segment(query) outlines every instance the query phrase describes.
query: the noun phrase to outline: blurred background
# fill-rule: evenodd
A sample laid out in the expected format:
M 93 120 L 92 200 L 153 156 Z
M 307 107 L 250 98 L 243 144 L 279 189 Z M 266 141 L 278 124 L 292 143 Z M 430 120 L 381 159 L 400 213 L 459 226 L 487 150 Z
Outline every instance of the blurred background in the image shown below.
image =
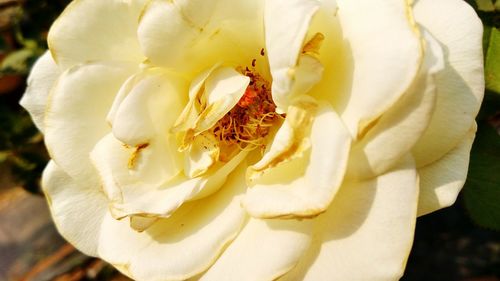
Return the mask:
M 43 143 L 43 138 L 33 125 L 27 113 L 17 104 L 26 86 L 25 81 L 32 65 L 47 48 L 46 37 L 50 25 L 70 1 L 66 0 L 0 0 L 0 280 L 129 280 L 103 261 L 83 255 L 62 239 L 53 225 L 45 200 L 39 186 L 40 175 L 48 159 Z M 469 0 L 469 4 L 475 8 L 485 25 L 484 42 L 487 91 L 481 111 L 477 119 L 479 126 L 477 137 L 473 147 L 468 181 L 455 206 L 418 218 L 414 245 L 403 280 L 410 281 L 422 280 L 500 281 L 500 30 L 500 0 Z

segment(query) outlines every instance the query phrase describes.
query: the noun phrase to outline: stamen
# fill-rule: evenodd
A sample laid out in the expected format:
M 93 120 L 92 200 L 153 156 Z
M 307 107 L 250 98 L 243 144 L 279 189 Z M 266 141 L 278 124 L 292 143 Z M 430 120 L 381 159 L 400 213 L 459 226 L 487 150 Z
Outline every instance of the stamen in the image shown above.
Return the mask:
M 277 120 L 285 117 L 275 112 L 276 106 L 272 100 L 270 84 L 262 77 L 257 73 L 249 70 L 248 67 L 244 70 L 240 69 L 246 76 L 250 77 L 251 81 L 244 94 L 240 99 L 235 107 L 229 112 L 211 128 L 212 132 L 221 143 L 228 147 L 236 145 L 242 150 L 251 150 L 257 147 L 262 147 L 265 142 L 265 138 L 269 133 L 270 129 Z

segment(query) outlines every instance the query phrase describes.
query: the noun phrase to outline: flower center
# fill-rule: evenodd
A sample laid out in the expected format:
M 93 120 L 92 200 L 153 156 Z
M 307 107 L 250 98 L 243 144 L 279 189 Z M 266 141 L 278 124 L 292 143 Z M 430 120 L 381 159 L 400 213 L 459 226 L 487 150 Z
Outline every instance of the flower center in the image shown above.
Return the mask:
M 251 70 L 247 67 L 246 69 L 239 69 L 239 71 L 250 78 L 250 83 L 244 94 L 233 108 L 211 128 L 211 131 L 222 144 L 229 147 L 237 144 L 241 150 L 246 149 L 250 150 L 259 147 L 265 146 L 265 138 L 269 133 L 272 126 L 280 119 L 284 118 L 284 115 L 280 115 L 275 112 L 276 106 L 272 100 L 270 83 L 257 73 Z

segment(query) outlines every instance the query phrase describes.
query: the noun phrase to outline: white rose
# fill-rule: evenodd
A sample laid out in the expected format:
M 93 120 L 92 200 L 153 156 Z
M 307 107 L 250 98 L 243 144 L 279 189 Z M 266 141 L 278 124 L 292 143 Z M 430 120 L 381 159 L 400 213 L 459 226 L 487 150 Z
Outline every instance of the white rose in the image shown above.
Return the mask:
M 452 204 L 465 181 L 471 144 L 475 134 L 475 121 L 484 90 L 481 43 L 482 25 L 472 9 L 462 0 L 337 0 L 172 0 L 81 0 L 71 3 L 49 31 L 49 51 L 36 63 L 28 80 L 28 89 L 21 102 L 43 133 L 52 159 L 43 174 L 43 186 L 55 222 L 62 235 L 82 252 L 105 259 L 127 275 L 138 280 L 276 280 L 397 280 L 402 274 L 412 243 L 416 217 Z

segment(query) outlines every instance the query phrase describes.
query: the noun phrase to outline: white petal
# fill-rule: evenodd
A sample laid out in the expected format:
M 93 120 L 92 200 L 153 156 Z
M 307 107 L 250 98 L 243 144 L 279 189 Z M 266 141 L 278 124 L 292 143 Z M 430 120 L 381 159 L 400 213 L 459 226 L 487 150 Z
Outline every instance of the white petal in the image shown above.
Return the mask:
M 424 31 L 423 36 L 426 40 L 426 56 L 417 78 L 409 89 L 394 106 L 382 115 L 372 128 L 352 147 L 348 169 L 347 177 L 361 179 L 368 179 L 384 173 L 396 164 L 404 155 L 408 154 L 427 127 L 431 119 L 436 100 L 436 74 L 443 69 L 444 65 L 443 53 L 440 45 L 431 35 Z
M 482 23 L 474 11 L 465 1 L 453 0 L 434 1 L 430 0 L 418 0 L 414 8 L 416 21 L 426 28 L 444 47 L 446 61 L 445 70 L 438 74 L 437 79 L 438 94 L 436 107 L 429 127 L 414 149 L 413 153 L 418 166 L 429 164 L 437 160 L 457 145 L 462 140 L 473 123 L 483 97 L 484 91 L 483 57 L 482 52 Z M 446 11 L 447 17 L 436 16 L 436 11 Z
M 51 213 L 57 228 L 61 235 L 79 250 L 88 255 L 97 256 L 97 250 L 101 224 L 107 211 L 107 202 L 97 186 L 90 186 L 85 182 L 77 182 L 52 161 L 50 161 L 45 169 L 43 174 L 42 187 L 48 201 Z
M 422 49 L 416 24 L 412 21 L 411 12 L 408 1 L 400 0 L 377 1 L 365 0 L 356 1 L 348 0 L 338 0 L 338 16 L 341 28 L 340 34 L 345 40 L 340 49 L 343 60 L 337 60 L 339 65 L 325 65 L 325 74 L 323 79 L 326 84 L 331 80 L 335 81 L 340 74 L 342 78 L 344 86 L 337 90 L 334 84 L 321 90 L 322 95 L 330 100 L 354 137 L 363 132 L 374 121 L 389 108 L 395 104 L 408 89 L 414 80 L 423 59 Z M 325 46 L 324 51 L 329 52 Z
M 314 216 L 326 210 L 333 199 L 342 181 L 347 164 L 349 148 L 351 141 L 350 135 L 338 116 L 330 106 L 322 105 L 318 110 L 312 125 L 310 139 L 311 145 L 310 152 L 301 157 L 284 164 L 265 170 L 264 176 L 256 181 L 254 185 L 248 190 L 243 202 L 246 209 L 252 216 L 268 218 L 277 217 L 305 217 Z
M 176 5 L 173 1 L 161 1 L 155 0 L 150 2 L 141 17 L 138 34 L 142 49 L 147 57 L 156 65 L 162 65 L 174 68 L 183 61 L 182 53 L 193 43 L 200 34 L 204 26 L 197 26 L 191 21 L 191 17 L 185 17 L 181 8 Z M 204 13 L 211 14 L 210 7 L 207 8 Z M 212 3 L 215 1 L 207 1 Z
M 205 90 L 203 95 L 206 102 L 206 107 L 200 114 L 196 123 L 196 132 L 202 132 L 210 128 L 237 104 L 240 99 L 243 95 L 250 82 L 250 78 L 229 67 L 222 67 L 213 71 L 205 83 Z
M 200 279 L 203 281 L 228 281 L 239 280 L 243 281 L 262 280 L 274 280 L 288 271 L 294 266 L 309 246 L 311 241 L 312 221 L 308 220 L 301 221 L 289 220 L 266 220 L 250 219 L 236 239 L 229 246 L 221 256 L 215 263 Z
M 147 180 L 142 174 L 131 173 L 127 165 L 130 155 L 130 150 L 126 148 L 110 134 L 97 144 L 91 155 L 93 161 L 100 175 L 106 193 L 112 202 L 110 206 L 113 216 L 119 218 L 130 216 L 168 217 L 187 201 L 202 198 L 215 192 L 223 185 L 227 177 L 245 157 L 247 153 L 243 152 L 236 156 L 227 163 L 219 163 L 201 177 L 190 179 L 181 173 L 172 179 L 164 182 Z M 159 172 L 152 173 L 152 177 L 158 178 Z M 155 165 L 154 169 L 160 169 Z
M 134 72 L 135 68 L 129 64 L 119 63 L 98 63 L 86 64 L 73 67 L 62 74 L 51 92 L 46 110 L 45 121 L 45 141 L 52 159 L 68 174 L 75 179 L 90 180 L 95 178 L 94 171 L 89 158 L 89 153 L 98 140 L 111 131 L 106 121 L 106 115 L 118 90 L 128 76 Z
M 474 125 L 465 137 L 459 144 L 440 159 L 428 165 L 419 168 L 418 171 L 421 180 L 418 213 L 419 216 L 427 214 L 448 206 L 452 205 L 455 201 L 466 180 L 470 154 L 471 147 L 473 142 L 476 130 L 476 125 Z
M 99 0 L 87 0 L 85 1 L 74 1 L 69 4 L 63 13 L 51 27 L 48 37 L 48 43 L 52 54 L 56 62 L 65 69 L 77 64 L 98 60 L 120 60 L 140 63 L 144 58 L 140 51 L 136 33 L 139 15 L 146 0 L 131 1 L 109 0 L 105 1 Z
M 182 107 L 186 102 L 185 96 L 188 90 L 188 83 L 179 77 L 174 77 L 158 70 L 149 70 L 147 74 L 143 75 L 131 90 L 118 105 L 112 121 L 113 133 L 119 140 L 129 145 L 135 146 L 140 144 L 147 143 L 156 137 L 165 137 L 173 125 L 176 119 L 181 112 Z
M 397 280 L 402 276 L 412 243 L 415 224 L 418 195 L 418 177 L 413 163 L 409 162 L 390 172 L 372 180 L 363 182 L 344 184 L 335 198 L 327 212 L 315 219 L 315 232 L 312 245 L 296 267 L 280 280 L 334 280 L 365 280 L 369 281 L 388 280 Z
M 266 1 L 264 18 L 265 22 L 266 44 L 268 55 L 269 64 L 273 80 L 272 88 L 273 98 L 280 112 L 284 112 L 288 105 L 287 96 L 293 88 L 295 67 L 298 63 L 298 59 L 312 18 L 321 5 L 319 1 L 313 0 L 276 0 L 274 1 Z
M 50 52 L 46 51 L 37 61 L 34 65 L 27 80 L 27 88 L 25 93 L 20 101 L 20 103 L 30 114 L 36 126 L 40 131 L 44 132 L 44 122 L 45 110 L 49 95 L 52 88 L 60 73 L 59 69 L 52 58 Z
M 222 62 L 233 67 L 251 65 L 252 59 L 256 59 L 258 68 L 264 68 L 265 60 L 259 57 L 260 50 L 264 47 L 262 23 L 262 1 L 225 0 L 209 1 L 162 1 L 156 0 L 151 2 L 141 18 L 138 33 L 141 47 L 148 58 L 153 64 L 185 72 L 188 76 Z M 165 21 L 166 17 L 170 21 Z
M 230 176 L 224 188 L 211 197 L 185 205 L 168 219 L 160 219 L 152 225 L 145 231 L 141 233 L 131 229 L 126 221 L 117 221 L 108 215 L 105 219 L 99 241 L 99 255 L 105 260 L 115 265 L 123 272 L 137 280 L 183 280 L 204 271 L 213 263 L 223 250 L 226 245 L 236 236 L 243 224 L 246 216 L 244 211 L 238 203 L 245 188 L 241 166 L 240 171 Z

